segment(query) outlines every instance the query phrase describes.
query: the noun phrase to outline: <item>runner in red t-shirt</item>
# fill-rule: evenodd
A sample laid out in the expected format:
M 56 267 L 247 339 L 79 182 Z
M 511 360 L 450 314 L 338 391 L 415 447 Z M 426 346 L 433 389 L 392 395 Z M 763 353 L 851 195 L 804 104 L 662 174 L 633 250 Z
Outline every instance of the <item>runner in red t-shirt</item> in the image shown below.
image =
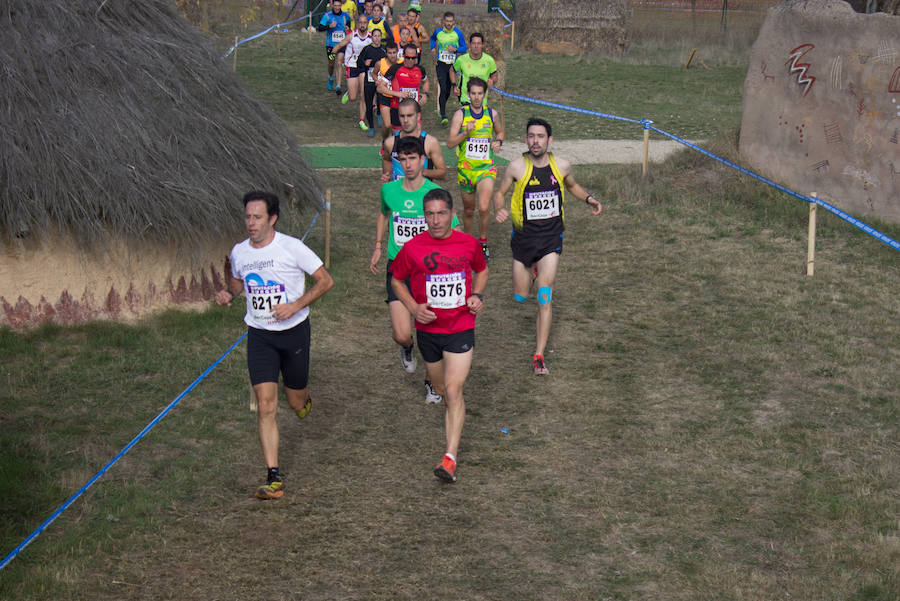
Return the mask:
M 430 83 L 423 68 L 417 64 L 418 51 L 412 43 L 402 49 L 403 62 L 392 66 L 380 79 L 376 90 L 386 96 L 391 96 L 391 124 L 395 132 L 400 129 L 398 110 L 399 103 L 402 98 L 413 98 L 419 103 L 420 107 L 424 105 L 429 95 Z
M 465 405 L 462 390 L 471 366 L 475 341 L 474 333 L 475 317 L 483 308 L 483 294 L 488 278 L 488 269 L 481 246 L 475 238 L 452 228 L 453 210 L 452 195 L 439 188 L 428 192 L 423 199 L 424 213 L 428 230 L 414 237 L 403 246 L 392 264 L 393 275 L 391 284 L 397 297 L 414 316 L 418 345 L 426 366 L 427 373 L 437 393 L 443 395 L 446 407 L 446 451 L 441 463 L 434 468 L 435 476 L 449 482 L 456 481 L 456 458 L 465 418 Z M 403 281 L 408 277 L 410 282 L 408 289 Z

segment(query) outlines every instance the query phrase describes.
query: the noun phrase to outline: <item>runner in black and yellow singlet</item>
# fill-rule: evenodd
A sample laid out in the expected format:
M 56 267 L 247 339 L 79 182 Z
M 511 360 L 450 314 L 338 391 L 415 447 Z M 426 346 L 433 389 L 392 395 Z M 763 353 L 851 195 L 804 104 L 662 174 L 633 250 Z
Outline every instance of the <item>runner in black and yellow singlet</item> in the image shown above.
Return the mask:
M 551 126 L 544 119 L 531 118 L 526 125 L 526 143 L 529 150 L 509 164 L 493 199 L 497 222 L 503 223 L 511 215 L 513 226 L 511 244 L 513 259 L 513 275 L 514 297 L 517 302 L 525 302 L 532 284 L 537 286 L 538 311 L 536 348 L 532 360 L 535 375 L 549 374 L 544 357 L 552 319 L 552 289 L 562 248 L 564 221 L 564 205 L 566 192 L 590 205 L 593 215 L 599 215 L 603 206 L 573 179 L 570 162 L 547 152 L 552 141 Z M 504 195 L 514 186 L 510 210 L 504 208 Z

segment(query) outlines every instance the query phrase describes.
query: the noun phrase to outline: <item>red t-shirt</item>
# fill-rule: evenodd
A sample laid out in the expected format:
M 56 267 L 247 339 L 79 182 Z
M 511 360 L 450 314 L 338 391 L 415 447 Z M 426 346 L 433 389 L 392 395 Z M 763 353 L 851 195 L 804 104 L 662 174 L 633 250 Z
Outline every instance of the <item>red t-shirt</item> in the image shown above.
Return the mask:
M 399 280 L 410 279 L 410 289 L 414 299 L 419 304 L 427 302 L 437 318 L 428 325 L 415 321 L 415 328 L 424 332 L 449 334 L 474 329 L 476 316 L 469 311 L 466 301 L 472 290 L 472 272 L 481 273 L 487 266 L 481 245 L 473 236 L 453 229 L 451 235 L 444 239 L 433 238 L 427 231 L 417 235 L 405 243 L 392 264 L 393 277 Z
M 395 91 L 406 91 L 415 90 L 416 94 L 415 99 L 419 102 L 419 87 L 422 81 L 426 81 L 427 77 L 424 71 L 420 66 L 416 65 L 411 68 L 407 68 L 402 63 L 393 65 L 383 76 L 391 82 L 391 89 Z M 401 98 L 396 97 L 392 97 L 391 104 L 391 108 L 398 108 Z

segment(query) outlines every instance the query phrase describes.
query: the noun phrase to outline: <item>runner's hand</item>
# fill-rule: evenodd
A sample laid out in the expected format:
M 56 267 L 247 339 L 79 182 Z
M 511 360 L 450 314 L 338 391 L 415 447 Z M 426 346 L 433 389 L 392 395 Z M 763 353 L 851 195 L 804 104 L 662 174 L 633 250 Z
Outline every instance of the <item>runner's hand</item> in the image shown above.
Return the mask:
M 503 223 L 510 216 L 508 211 L 505 207 L 496 211 L 495 216 L 495 220 L 499 223 Z
M 474 295 L 469 296 L 466 302 L 470 312 L 476 315 L 482 310 L 483 306 L 483 302 L 478 296 Z
M 272 312 L 273 316 L 279 321 L 283 321 L 288 319 L 300 310 L 295 303 L 280 303 L 274 306 Z
M 215 302 L 219 305 L 225 305 L 230 306 L 231 302 L 235 297 L 227 288 L 217 292 L 215 296 Z
M 378 264 L 380 260 L 381 254 L 381 246 L 377 246 L 374 251 L 372 256 L 370 260 L 370 269 L 372 273 L 377 275 L 379 271 L 378 268 Z
M 437 316 L 426 302 L 418 305 L 414 316 L 416 321 L 423 324 L 427 324 L 433 322 Z

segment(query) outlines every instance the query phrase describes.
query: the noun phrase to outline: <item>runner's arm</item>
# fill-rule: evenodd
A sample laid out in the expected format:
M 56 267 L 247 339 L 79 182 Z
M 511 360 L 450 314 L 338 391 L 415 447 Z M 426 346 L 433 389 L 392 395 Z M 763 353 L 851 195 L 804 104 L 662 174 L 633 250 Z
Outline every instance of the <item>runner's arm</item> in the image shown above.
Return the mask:
M 451 120 L 447 144 L 448 148 L 454 148 L 467 138 L 468 132 L 467 130 L 460 131 L 463 119 L 463 113 L 462 109 L 458 109 L 454 114 Z
M 372 257 L 370 260 L 370 271 L 374 274 L 378 274 L 378 269 L 377 265 L 380 260 L 382 251 L 382 240 L 388 224 L 388 216 L 379 211 L 376 224 L 376 230 L 375 245 Z
M 508 165 L 500 182 L 493 195 L 493 203 L 495 214 L 495 218 L 498 223 L 504 222 L 509 216 L 509 212 L 505 207 L 504 197 L 513 185 L 522 175 L 522 171 L 524 164 L 520 158 L 517 158 Z
M 323 265 L 310 275 L 315 281 L 314 285 L 301 296 L 298 300 L 291 303 L 280 303 L 274 306 L 272 312 L 274 317 L 280 321 L 286 320 L 299 311 L 321 297 L 333 287 L 334 283 L 330 274 L 325 269 Z
M 225 288 L 217 293 L 215 297 L 215 300 L 218 305 L 230 305 L 231 301 L 238 297 L 243 291 L 243 280 L 235 278 L 229 274 L 228 281 Z
M 393 168 L 391 154 L 392 154 L 395 137 L 390 135 L 383 140 L 381 149 L 382 163 L 382 175 L 381 180 L 382 184 L 390 181 L 393 173 Z
M 427 303 L 417 304 L 404 281 L 398 279 L 392 275 L 391 285 L 395 294 L 401 302 L 414 317 L 416 321 L 425 324 L 432 322 L 436 319 L 436 314 L 428 307 Z
M 498 153 L 505 139 L 505 132 L 501 120 L 497 118 L 497 111 L 489 107 L 487 108 L 491 113 L 493 123 L 495 128 L 494 139 L 491 144 L 493 152 Z M 496 142 L 496 147 L 494 146 Z
M 561 172 L 564 176 L 564 182 L 568 191 L 577 198 L 584 201 L 591 206 L 593 215 L 599 215 L 602 210 L 602 205 L 592 194 L 588 192 L 579 184 L 575 181 L 572 175 L 570 163 L 564 159 L 557 159 L 557 164 Z
M 436 137 L 429 135 L 426 139 L 426 154 L 431 163 L 432 167 L 424 170 L 423 175 L 427 178 L 433 181 L 446 179 L 447 175 L 447 168 L 439 142 Z
M 489 270 L 487 266 L 480 272 L 473 272 L 472 288 L 472 292 L 466 301 L 470 312 L 477 315 L 483 308 L 483 303 L 482 296 L 487 284 Z

